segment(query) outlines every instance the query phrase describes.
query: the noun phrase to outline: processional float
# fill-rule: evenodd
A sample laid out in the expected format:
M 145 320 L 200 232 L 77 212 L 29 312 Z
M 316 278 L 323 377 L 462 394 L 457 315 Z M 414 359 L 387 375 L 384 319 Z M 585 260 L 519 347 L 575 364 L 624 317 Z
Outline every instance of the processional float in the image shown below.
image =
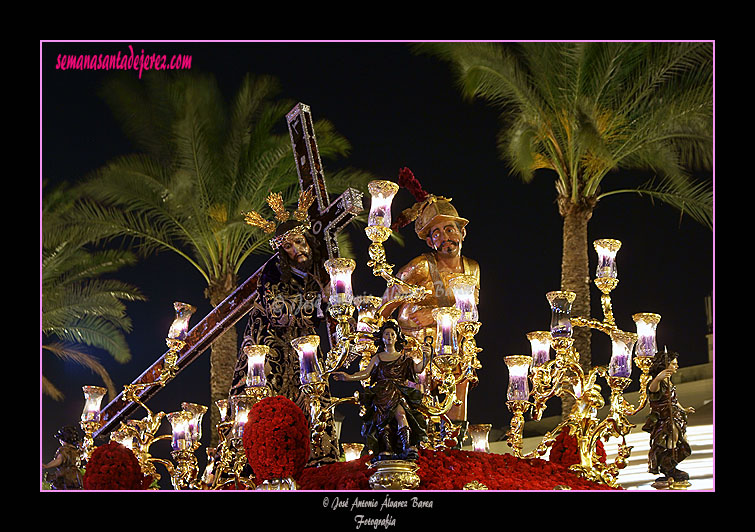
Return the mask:
M 633 425 L 627 419 L 645 407 L 649 366 L 655 351 L 655 327 L 661 317 L 653 313 L 634 314 L 638 334 L 619 331 L 614 322 L 610 294 L 618 282 L 614 257 L 621 244 L 613 239 L 595 242 L 600 258 L 596 283 L 602 294 L 603 321 L 570 315 L 573 292 L 557 291 L 546 294 L 552 311 L 551 330 L 529 333 L 533 356 L 519 355 L 504 357 L 509 371 L 507 406 L 512 413 L 508 441 L 516 456 L 526 458 L 544 455 L 559 432 L 568 429 L 578 442 L 580 462 L 571 469 L 591 480 L 613 485 L 631 450 L 623 439 Z M 268 395 L 264 375 L 265 346 L 245 346 L 249 367 L 246 392 L 229 401 L 217 401 L 222 420 L 217 429 L 222 439 L 220 453 L 208 448 L 208 477 L 199 478 L 194 454 L 199 448 L 199 426 L 206 407 L 184 403 L 182 411 L 168 415 L 150 412 L 145 403 L 250 311 L 263 265 L 190 331 L 186 327 L 194 307 L 176 302 L 176 325 L 167 338 L 169 350 L 100 412 L 99 405 L 105 390 L 97 387 L 85 387 L 86 404 L 81 424 L 85 432 L 85 457 L 90 453 L 95 438 L 106 433 L 132 447 L 146 473 L 156 475 L 155 464 L 161 464 L 169 471 L 175 489 L 206 489 L 219 487 L 217 479 L 223 477 L 254 487 L 254 480 L 240 476 L 245 460 L 240 440 L 244 417 L 255 402 Z M 330 374 L 358 360 L 364 368 L 376 351 L 372 336 L 398 302 L 421 301 L 430 290 L 406 283 L 394 275 L 383 244 L 391 235 L 391 203 L 399 185 L 381 179 L 368 184 L 372 201 L 365 234 L 370 241 L 368 267 L 390 287 L 398 284 L 403 289 L 389 302 L 375 296 L 353 296 L 351 277 L 356 262 L 339 256 L 337 235 L 362 209 L 362 193 L 350 188 L 330 204 L 308 105 L 298 104 L 286 115 L 301 191 L 314 194 L 315 200 L 308 212 L 312 228 L 332 281 L 328 309 L 330 346 L 321 368 L 314 354 L 320 340 L 317 336 L 297 338 L 293 343 L 302 363 L 301 388 L 313 405 L 311 432 L 314 441 L 323 429 L 325 416 L 341 402 L 358 402 L 358 391 L 353 397 L 333 398 L 324 394 Z M 437 324 L 432 356 L 426 370 L 422 412 L 428 421 L 428 449 L 443 449 L 450 438 L 440 420 L 457 401 L 456 386 L 469 371 L 480 367 L 475 337 L 480 328 L 474 299 L 474 280 L 461 274 L 451 280 L 456 306 L 436 308 L 433 314 Z M 533 420 L 539 420 L 550 397 L 572 395 L 576 402 L 570 415 L 544 438 L 534 452 L 522 453 L 522 436 L 525 413 L 531 410 Z M 610 335 L 614 351 L 609 368 L 597 367 L 586 371 L 581 368 L 571 335 L 572 326 L 589 327 Z M 412 489 L 419 485 L 416 463 L 398 460 L 377 461 L 369 484 L 375 489 Z M 148 450 L 152 443 L 168 437 L 155 435 L 163 416 L 171 420 L 174 463 L 152 458 Z M 642 370 L 640 405 L 628 405 L 622 394 L 630 382 L 632 352 L 636 343 L 635 364 Z M 623 438 L 615 464 L 600 464 L 596 452 L 597 440 L 611 436 Z M 604 420 L 597 419 L 597 411 L 605 405 L 596 378 L 605 377 L 611 390 L 610 412 Z M 474 447 L 486 451 L 488 425 L 470 426 L 470 432 L 485 435 Z M 408 336 L 406 349 L 418 356 L 421 349 L 420 341 Z M 141 406 L 148 415 L 139 421 L 125 419 Z M 557 352 L 554 360 L 548 360 L 551 347 Z M 355 326 L 351 323 L 356 312 L 358 317 Z

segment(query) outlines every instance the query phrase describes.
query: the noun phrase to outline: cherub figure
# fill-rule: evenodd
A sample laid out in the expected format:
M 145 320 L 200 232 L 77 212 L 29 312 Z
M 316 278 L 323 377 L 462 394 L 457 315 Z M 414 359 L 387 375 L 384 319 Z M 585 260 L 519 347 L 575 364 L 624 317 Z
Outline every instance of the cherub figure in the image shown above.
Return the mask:
M 400 328 L 395 320 L 387 320 L 374 335 L 374 340 L 378 350 L 365 369 L 350 375 L 344 372 L 332 372 L 333 379 L 341 381 L 357 381 L 369 379 L 370 386 L 360 394 L 360 400 L 364 408 L 362 434 L 375 460 L 397 459 L 406 460 L 416 460 L 418 456 L 417 445 L 426 439 L 426 420 L 419 410 L 423 396 L 417 383 L 417 375 L 423 371 L 429 360 L 430 348 L 427 344 L 422 346 L 422 361 L 416 362 L 405 349 L 406 340 Z
M 694 413 L 694 407 L 684 408 L 679 404 L 676 394 L 676 389 L 670 378 L 678 369 L 677 353 L 664 351 L 656 354 L 653 365 L 650 370 L 651 380 L 648 386 L 648 397 L 651 411 L 642 429 L 650 434 L 650 449 L 648 457 L 648 471 L 653 474 L 663 474 L 657 479 L 654 486 L 661 487 L 672 484 L 688 484 L 689 475 L 676 466 L 691 454 L 691 449 L 686 439 L 687 414 Z
M 47 472 L 47 479 L 50 483 L 53 490 L 65 490 L 82 489 L 82 479 L 79 467 L 80 463 L 80 446 L 82 439 L 75 427 L 71 426 L 66 426 L 57 431 L 55 435 L 60 444 L 55 456 L 50 462 L 42 465 L 43 470 L 48 469 L 54 469 Z

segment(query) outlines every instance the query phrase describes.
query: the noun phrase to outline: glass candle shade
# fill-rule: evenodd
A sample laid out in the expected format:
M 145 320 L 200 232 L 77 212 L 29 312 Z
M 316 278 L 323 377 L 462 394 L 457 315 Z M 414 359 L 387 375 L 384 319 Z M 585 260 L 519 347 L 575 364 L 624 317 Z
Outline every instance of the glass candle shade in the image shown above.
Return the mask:
M 460 322 L 474 322 L 478 321 L 478 311 L 475 299 L 476 280 L 474 276 L 468 275 L 458 275 L 453 277 L 449 280 L 449 284 L 454 295 L 456 308 L 460 310 L 461 314 L 458 320 Z
M 571 307 L 576 295 L 574 292 L 566 291 L 553 291 L 546 294 L 551 307 L 551 316 L 550 333 L 553 338 L 567 338 L 572 336 L 571 313 Z
M 193 447 L 193 442 L 190 425 L 192 417 L 192 413 L 187 411 L 180 411 L 167 414 L 166 417 L 170 423 L 172 428 L 172 437 L 171 446 L 174 451 L 189 450 Z
M 105 388 L 96 386 L 83 386 L 82 389 L 84 394 L 85 404 L 82 412 L 81 419 L 82 422 L 95 422 L 99 423 L 100 419 L 101 402 L 107 390 Z
M 374 332 L 375 328 L 374 324 L 376 319 L 377 312 L 382 304 L 382 298 L 376 296 L 365 295 L 361 296 L 355 296 L 352 303 L 356 306 L 358 315 L 357 330 L 364 332 Z
M 613 239 L 602 239 L 594 241 L 593 245 L 598 255 L 598 261 L 596 277 L 601 279 L 606 278 L 617 279 L 616 254 L 621 246 L 621 242 Z
M 168 339 L 184 340 L 189 330 L 188 326 L 190 318 L 196 310 L 196 308 L 190 304 L 179 302 L 175 302 L 174 305 L 176 316 L 168 332 Z
M 368 226 L 382 226 L 390 229 L 392 223 L 391 208 L 392 201 L 399 188 L 398 184 L 385 180 L 375 180 L 368 183 L 368 190 L 371 195 L 371 205 L 370 212 L 368 216 Z
M 300 367 L 300 378 L 301 384 L 308 384 L 320 381 L 322 372 L 317 355 L 320 339 L 318 335 L 308 335 L 291 340 L 291 343 L 298 355 Z
M 507 400 L 511 401 L 516 400 L 526 401 L 529 396 L 529 384 L 528 377 L 529 371 L 532 361 L 532 357 L 525 355 L 512 355 L 504 358 L 505 363 L 509 371 L 509 379 L 507 391 Z
M 250 411 L 254 403 L 253 398 L 243 395 L 236 395 L 229 398 L 229 403 L 233 424 L 232 433 L 234 438 L 242 438 L 244 427 L 248 420 L 249 411 Z
M 226 399 L 220 399 L 215 402 L 215 404 L 218 409 L 220 416 L 220 421 L 225 422 L 228 413 L 229 401 Z
M 477 452 L 490 452 L 489 439 L 489 432 L 492 428 L 492 424 L 468 424 L 468 429 L 472 442 L 473 450 Z
M 365 444 L 359 443 L 341 443 L 344 453 L 345 457 L 345 461 L 350 461 L 355 460 L 360 458 Z
M 202 434 L 202 427 L 201 427 L 203 415 L 207 412 L 207 407 L 193 403 L 183 402 L 181 406 L 183 410 L 188 412 L 191 414 L 191 418 L 189 422 L 189 433 L 193 443 L 197 443 L 201 440 Z
M 134 446 L 134 440 L 135 436 L 130 431 L 124 430 L 118 430 L 111 432 L 110 440 L 114 441 L 132 450 L 133 450 Z
M 355 268 L 356 264 L 354 260 L 345 258 L 328 259 L 325 263 L 325 267 L 330 276 L 330 294 L 329 301 L 331 305 L 344 304 L 351 304 L 353 301 L 353 296 L 351 276 Z
M 262 387 L 266 386 L 265 362 L 266 357 L 269 353 L 269 346 L 265 345 L 247 345 L 242 348 L 247 357 L 247 370 L 246 385 L 249 387 Z
M 612 355 L 609 364 L 609 375 L 613 377 L 622 377 L 626 378 L 630 377 L 632 368 L 631 361 L 632 351 L 637 338 L 636 334 L 617 331 L 611 332 L 612 348 Z
M 550 357 L 551 337 L 551 333 L 547 331 L 533 331 L 526 335 L 531 344 L 532 364 L 532 368 L 537 367 L 549 361 Z
M 461 313 L 456 307 L 441 307 L 433 309 L 433 317 L 436 321 L 436 327 L 435 350 L 438 355 L 448 355 L 458 353 L 458 345 L 456 331 L 456 325 Z
M 657 353 L 656 334 L 656 329 L 661 317 L 660 315 L 651 313 L 639 313 L 632 316 L 637 328 L 637 332 L 636 355 L 640 357 L 652 357 Z

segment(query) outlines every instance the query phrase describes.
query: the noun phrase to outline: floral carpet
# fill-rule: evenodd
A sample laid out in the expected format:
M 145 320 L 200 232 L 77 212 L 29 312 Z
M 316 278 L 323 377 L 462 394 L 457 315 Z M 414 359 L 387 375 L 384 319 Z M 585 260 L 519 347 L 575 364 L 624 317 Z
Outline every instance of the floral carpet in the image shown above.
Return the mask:
M 420 483 L 418 490 L 463 490 L 466 484 L 476 481 L 482 484 L 489 490 L 551 490 L 560 489 L 583 490 L 610 490 L 614 488 L 579 477 L 565 466 L 542 459 L 521 459 L 509 454 L 496 454 L 458 450 L 432 451 L 422 449 L 418 460 Z M 305 469 L 298 480 L 300 490 L 370 490 L 369 478 L 373 471 L 368 468 L 369 457 L 365 456 L 357 460 L 336 463 Z

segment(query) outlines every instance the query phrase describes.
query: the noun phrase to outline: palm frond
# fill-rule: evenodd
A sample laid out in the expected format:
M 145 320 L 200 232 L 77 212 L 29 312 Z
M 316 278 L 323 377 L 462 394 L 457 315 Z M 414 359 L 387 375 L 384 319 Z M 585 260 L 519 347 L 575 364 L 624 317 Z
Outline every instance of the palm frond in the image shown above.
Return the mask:
M 45 345 L 44 349 L 65 362 L 71 362 L 90 370 L 96 375 L 100 377 L 105 385 L 111 398 L 117 395 L 115 386 L 109 374 L 97 357 L 78 349 L 71 345 L 59 342 Z M 42 379 L 47 382 L 47 386 L 43 386 L 43 393 L 57 400 L 62 400 L 64 396 L 47 378 Z
M 653 178 L 634 188 L 628 189 L 617 189 L 600 195 L 599 198 L 624 193 L 635 193 L 653 200 L 658 200 L 679 210 L 680 216 L 687 215 L 697 222 L 713 230 L 713 193 L 712 184 L 705 180 L 695 181 L 691 179 L 675 179 L 668 177 L 662 178 Z

